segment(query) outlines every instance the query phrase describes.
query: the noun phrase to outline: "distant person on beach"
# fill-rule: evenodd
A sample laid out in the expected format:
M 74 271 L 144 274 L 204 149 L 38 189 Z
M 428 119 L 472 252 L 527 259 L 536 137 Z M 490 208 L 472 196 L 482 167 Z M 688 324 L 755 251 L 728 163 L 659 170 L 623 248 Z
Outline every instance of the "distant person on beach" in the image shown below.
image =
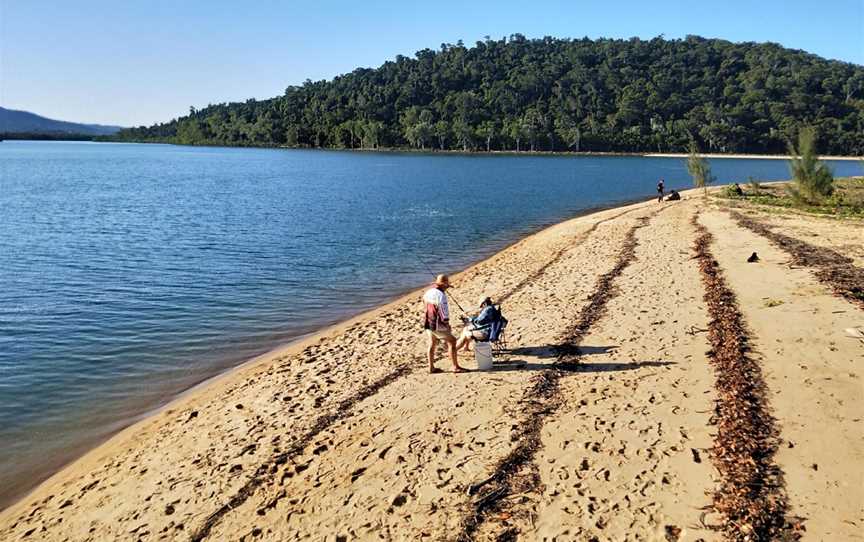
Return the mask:
M 472 340 L 479 341 L 485 341 L 489 340 L 489 336 L 494 322 L 498 315 L 491 298 L 484 296 L 479 303 L 479 313 L 475 316 L 465 319 L 466 325 L 456 345 L 457 350 L 462 349 L 467 351 Z
M 661 177 L 657 185 L 658 198 L 657 202 L 662 202 L 664 198 L 664 192 L 665 188 L 664 181 Z
M 428 354 L 429 367 L 430 373 L 438 373 L 442 371 L 435 367 L 434 360 L 438 341 L 442 340 L 446 342 L 453 367 L 453 372 L 457 373 L 466 372 L 463 368 L 459 366 L 457 356 L 457 338 L 453 335 L 449 321 L 449 311 L 446 291 L 450 286 L 448 275 L 441 274 L 437 276 L 431 288 L 425 292 L 423 298 L 425 306 L 424 328 L 429 339 Z
M 677 201 L 681 199 L 681 198 L 680 194 L 674 189 L 670 192 L 669 196 L 666 197 L 666 201 Z

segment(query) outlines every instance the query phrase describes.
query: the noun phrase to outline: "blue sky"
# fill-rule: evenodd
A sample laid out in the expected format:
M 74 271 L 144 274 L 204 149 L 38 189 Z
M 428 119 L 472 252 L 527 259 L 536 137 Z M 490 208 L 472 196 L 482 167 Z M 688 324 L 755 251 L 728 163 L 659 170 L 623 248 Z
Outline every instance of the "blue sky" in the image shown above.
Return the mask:
M 496 39 L 518 32 L 530 37 L 656 37 L 679 38 L 691 34 L 737 41 L 769 41 L 864 66 L 864 0 L 831 0 L 818 3 L 811 0 L 698 2 L 691 1 L 588 1 L 406 2 L 365 0 L 345 2 L 142 0 L 0 0 L 0 105 L 65 120 L 131 125 L 165 121 L 209 103 L 271 97 L 283 93 L 286 85 L 331 77 L 361 67 L 375 67 L 399 54 L 412 56 L 415 51 L 462 39 L 468 46 L 488 35 Z

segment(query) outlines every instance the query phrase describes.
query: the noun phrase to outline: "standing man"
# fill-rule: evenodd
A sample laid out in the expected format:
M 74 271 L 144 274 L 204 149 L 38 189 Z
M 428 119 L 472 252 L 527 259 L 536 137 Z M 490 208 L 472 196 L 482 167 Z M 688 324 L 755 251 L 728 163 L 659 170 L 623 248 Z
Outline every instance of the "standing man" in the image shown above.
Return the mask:
M 463 368 L 459 366 L 457 359 L 456 338 L 452 332 L 449 321 L 449 311 L 446 291 L 450 286 L 448 275 L 441 274 L 437 276 L 435 281 L 430 289 L 426 291 L 423 297 L 425 307 L 424 328 L 429 339 L 428 354 L 429 367 L 430 373 L 438 373 L 442 371 L 434 366 L 435 351 L 439 340 L 446 341 L 454 373 L 466 372 Z
M 661 177 L 657 185 L 658 198 L 657 202 L 662 202 L 664 197 L 664 191 L 665 187 L 664 185 L 664 181 Z

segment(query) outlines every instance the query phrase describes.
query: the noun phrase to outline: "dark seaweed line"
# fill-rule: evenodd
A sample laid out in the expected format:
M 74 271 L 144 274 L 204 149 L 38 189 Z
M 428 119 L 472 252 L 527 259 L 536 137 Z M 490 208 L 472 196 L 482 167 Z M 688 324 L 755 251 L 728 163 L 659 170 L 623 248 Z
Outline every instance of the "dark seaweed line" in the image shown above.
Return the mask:
M 528 406 L 524 420 L 511 438 L 519 443 L 496 465 L 493 475 L 482 482 L 469 488 L 469 494 L 474 494 L 484 487 L 488 487 L 484 494 L 472 503 L 472 510 L 462 522 L 460 531 L 455 538 L 459 542 L 471 541 L 480 527 L 493 512 L 501 511 L 504 507 L 504 499 L 518 487 L 520 491 L 540 489 L 540 479 L 533 459 L 541 446 L 541 431 L 547 417 L 554 414 L 564 402 L 560 394 L 560 379 L 567 373 L 578 369 L 578 361 L 581 354 L 578 347 L 592 325 L 604 315 L 608 301 L 617 294 L 613 282 L 635 258 L 636 230 L 647 225 L 648 217 L 640 217 L 639 223 L 630 228 L 613 269 L 599 277 L 589 302 L 578 314 L 575 324 L 562 334 L 561 344 L 557 349 L 556 367 L 542 372 L 532 378 L 532 384 L 523 395 L 519 403 Z M 514 539 L 517 534 L 514 530 L 502 534 L 501 539 Z M 527 466 L 529 473 L 520 477 L 518 472 Z
M 729 213 L 738 224 L 768 239 L 774 244 L 792 256 L 795 265 L 811 268 L 819 281 L 827 285 L 838 295 L 864 308 L 864 269 L 855 266 L 851 259 L 831 249 L 816 246 L 800 240 L 774 231 L 765 223 L 743 215 L 739 212 L 730 210 Z
M 205 521 L 191 536 L 190 540 L 198 542 L 206 538 L 210 533 L 212 529 L 227 513 L 241 505 L 265 482 L 274 478 L 278 466 L 288 462 L 292 458 L 300 453 L 313 441 L 315 437 L 334 423 L 351 415 L 351 408 L 356 404 L 373 395 L 383 388 L 411 371 L 411 365 L 402 365 L 375 381 L 365 386 L 348 398 L 340 402 L 332 412 L 318 418 L 313 426 L 287 450 L 272 457 L 257 468 L 254 474 L 227 503 L 211 514 Z
M 275 467 L 284 463 L 301 452 L 319 434 L 339 419 L 347 418 L 352 413 L 348 412 L 352 406 L 376 393 L 382 388 L 410 372 L 410 366 L 406 365 L 398 368 L 344 401 L 336 408 L 335 412 L 319 418 L 311 429 L 287 451 L 280 453 L 258 467 L 250 480 L 225 504 L 209 516 L 198 530 L 193 533 L 190 540 L 196 542 L 205 539 L 224 516 L 232 510 L 241 505 L 268 479 L 273 479 L 275 475 Z M 582 233 L 576 241 L 559 250 L 547 263 L 521 281 L 500 299 L 507 299 L 532 281 L 538 278 L 565 253 L 585 240 L 601 224 L 615 219 L 637 209 L 631 209 L 599 221 L 592 225 L 590 229 Z M 269 503 L 267 507 L 271 507 L 276 503 Z
M 768 392 L 760 366 L 750 355 L 749 336 L 734 293 L 727 285 L 720 269 L 709 248 L 714 236 L 693 215 L 691 222 L 698 232 L 694 247 L 705 291 L 704 298 L 710 320 L 708 338 L 711 349 L 707 354 L 714 369 L 717 397 L 714 417 L 717 427 L 711 458 L 722 478 L 713 496 L 713 507 L 725 519 L 722 528 L 726 539 L 731 541 L 792 540 L 799 538 L 786 519 L 788 504 L 782 471 L 773 463 L 779 440 L 779 432 L 770 413 L 767 397 Z

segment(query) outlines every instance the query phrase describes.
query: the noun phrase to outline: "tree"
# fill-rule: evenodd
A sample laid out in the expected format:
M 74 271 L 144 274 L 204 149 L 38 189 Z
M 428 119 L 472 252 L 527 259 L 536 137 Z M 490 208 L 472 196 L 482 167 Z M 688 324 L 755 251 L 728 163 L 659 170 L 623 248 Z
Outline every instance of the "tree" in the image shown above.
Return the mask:
M 285 128 L 285 145 L 292 147 L 296 147 L 298 144 L 298 130 L 297 126 L 290 125 Z
M 457 120 L 453 125 L 453 132 L 458 142 L 462 147 L 462 149 L 465 153 L 473 148 L 475 134 L 471 126 L 466 122 L 462 120 Z
M 582 135 L 578 124 L 574 122 L 572 118 L 568 116 L 564 116 L 555 119 L 556 131 L 561 139 L 567 144 L 567 148 L 574 150 L 575 152 L 579 152 Z
M 706 159 L 699 154 L 699 150 L 695 141 L 691 141 L 689 155 L 687 161 L 687 169 L 693 180 L 695 188 L 702 188 L 707 196 L 707 186 L 713 183 L 715 179 L 711 172 L 710 166 Z
M 204 143 L 206 139 L 204 136 L 202 124 L 196 119 L 191 117 L 186 119 L 178 126 L 177 133 L 177 140 L 179 144 L 192 145 Z
M 363 126 L 363 135 L 362 144 L 363 148 L 376 149 L 379 147 L 381 135 L 383 131 L 383 123 L 376 121 L 368 121 Z
M 399 120 L 401 127 L 402 135 L 412 147 L 419 147 L 419 142 L 415 133 L 415 127 L 419 121 L 419 109 L 416 107 L 410 107 L 401 113 Z
M 426 142 L 430 140 L 434 133 L 432 122 L 432 115 L 430 111 L 426 110 L 421 110 L 417 107 L 411 107 L 404 112 L 400 120 L 404 136 L 411 146 L 425 150 Z
M 350 134 L 350 148 L 355 148 L 355 143 L 360 137 L 360 133 L 362 133 L 362 120 L 350 120 L 343 123 L 347 128 Z
M 811 203 L 818 203 L 833 193 L 833 175 L 829 167 L 819 160 L 815 148 L 815 131 L 812 126 L 802 128 L 799 132 L 797 150 L 791 141 L 788 146 L 790 157 L 790 169 L 795 186 L 791 188 L 791 192 L 795 198 Z
M 413 134 L 422 150 L 426 150 L 426 143 L 431 140 L 434 134 L 434 130 L 432 124 L 425 122 L 420 122 L 414 126 Z
M 440 120 L 434 125 L 434 136 L 438 139 L 439 145 L 440 150 L 445 150 L 446 141 L 450 131 L 449 125 L 446 121 Z
M 509 119 L 506 123 L 506 130 L 509 137 L 515 141 L 515 151 L 520 152 L 521 141 L 525 136 L 525 130 L 524 125 L 521 119 L 517 118 L 515 119 Z
M 542 115 L 534 108 L 529 108 L 523 117 L 522 122 L 522 133 L 528 137 L 530 145 L 530 151 L 534 153 L 537 139 L 542 127 Z
M 422 149 L 425 150 L 427 142 L 432 140 L 434 133 L 433 115 L 427 108 L 420 112 L 418 123 L 414 125 L 414 135 L 418 140 Z
M 488 153 L 491 149 L 491 143 L 492 139 L 496 136 L 498 129 L 497 123 L 493 121 L 484 121 L 479 127 L 477 131 L 477 135 L 485 140 L 486 146 L 486 150 Z
M 351 145 L 351 131 L 347 122 L 341 123 L 334 128 L 334 132 L 333 139 L 337 146 L 344 148 L 349 148 Z

